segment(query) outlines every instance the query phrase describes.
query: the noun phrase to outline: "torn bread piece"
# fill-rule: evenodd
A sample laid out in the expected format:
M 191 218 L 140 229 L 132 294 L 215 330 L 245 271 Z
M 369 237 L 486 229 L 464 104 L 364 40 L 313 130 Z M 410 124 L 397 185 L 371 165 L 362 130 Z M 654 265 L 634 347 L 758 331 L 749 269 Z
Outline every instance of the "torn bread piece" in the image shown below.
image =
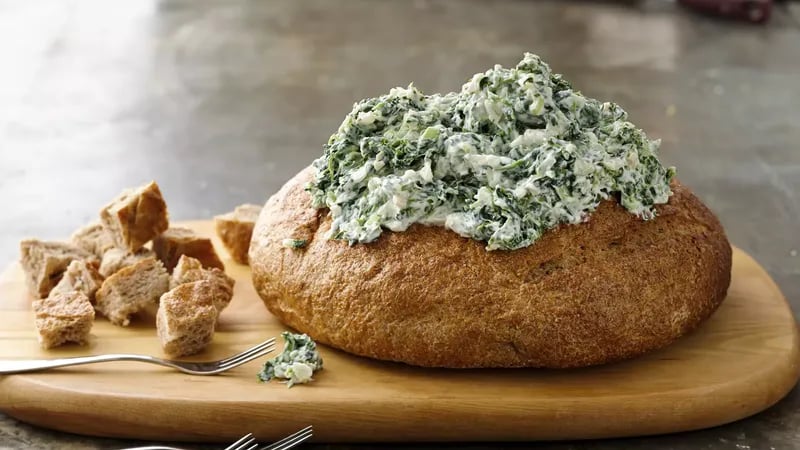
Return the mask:
M 234 261 L 240 264 L 248 264 L 248 253 L 254 227 L 262 208 L 261 206 L 252 204 L 243 204 L 235 208 L 234 211 L 221 215 L 215 216 L 215 225 L 217 234 Z
M 96 310 L 109 319 L 111 323 L 121 326 L 128 326 L 132 316 L 144 312 L 156 312 L 160 296 L 169 289 L 169 275 L 161 262 L 154 257 L 150 257 L 124 268 L 107 278 L 96 294 Z
M 37 298 L 46 297 L 58 282 L 66 269 L 73 260 L 83 260 L 97 263 L 96 257 L 91 253 L 68 243 L 47 241 L 42 241 L 35 239 L 29 239 L 21 241 L 20 246 L 21 259 L 20 263 L 25 274 L 27 286 L 31 294 Z
M 35 315 L 35 324 L 38 334 L 38 340 L 43 348 L 48 349 L 67 343 L 85 344 L 88 340 L 95 316 L 95 311 L 87 296 L 81 292 L 74 291 L 65 293 L 56 292 L 44 299 L 34 301 L 33 308 Z
M 114 248 L 114 242 L 111 236 L 105 228 L 98 221 L 87 225 L 75 231 L 71 237 L 71 243 L 80 248 L 94 254 L 97 258 L 102 258 L 105 253 L 110 249 Z
M 203 280 L 182 284 L 161 296 L 158 311 L 156 316 L 157 332 L 164 352 L 171 357 L 185 356 L 195 354 L 203 350 L 213 339 L 218 313 L 214 304 L 213 287 L 212 282 Z
M 123 268 L 127 267 L 145 259 L 155 257 L 155 253 L 151 250 L 143 248 L 134 253 L 118 248 L 114 248 L 104 253 L 99 270 L 100 274 L 105 277 L 109 277 Z
M 224 265 L 217 254 L 210 239 L 198 235 L 192 230 L 188 228 L 178 227 L 169 228 L 169 229 L 153 240 L 153 249 L 159 258 L 170 272 L 177 265 L 178 261 L 182 255 L 190 256 L 200 261 L 203 267 L 224 269 Z
M 116 247 L 123 249 L 133 253 L 139 250 L 148 242 L 166 230 L 169 225 L 167 207 L 159 188 L 155 182 L 151 182 L 135 189 L 127 189 L 101 210 L 100 214 L 102 225 L 110 234 Z
M 51 291 L 49 297 L 57 293 L 62 294 L 68 294 L 72 292 L 80 292 L 87 296 L 91 303 L 94 299 L 97 291 L 103 283 L 104 279 L 98 271 L 95 263 L 88 262 L 84 260 L 73 260 L 68 266 L 61 279 Z
M 173 271 L 170 283 L 172 289 L 182 284 L 200 281 L 207 281 L 211 282 L 214 304 L 219 313 L 228 306 L 233 296 L 233 289 L 235 284 L 235 280 L 227 275 L 222 270 L 215 268 L 205 269 L 199 260 L 185 255 L 182 255 Z

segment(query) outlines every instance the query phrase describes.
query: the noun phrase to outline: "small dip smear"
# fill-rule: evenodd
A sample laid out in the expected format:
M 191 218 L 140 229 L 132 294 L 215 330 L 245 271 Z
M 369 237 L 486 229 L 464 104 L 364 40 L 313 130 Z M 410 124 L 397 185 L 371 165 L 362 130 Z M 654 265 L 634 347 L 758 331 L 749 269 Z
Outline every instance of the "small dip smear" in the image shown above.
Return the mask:
M 401 233 L 414 223 L 443 226 L 463 236 L 486 242 L 488 250 L 512 250 L 529 246 L 547 231 L 561 224 L 575 224 L 586 221 L 603 200 L 614 198 L 628 211 L 646 221 L 655 217 L 654 205 L 666 203 L 671 195 L 670 184 L 675 169 L 662 166 L 657 157 L 659 141 L 649 140 L 643 131 L 628 121 L 626 112 L 616 104 L 585 97 L 535 55 L 528 54 L 513 68 L 496 67 L 475 75 L 456 93 L 426 95 L 413 86 L 392 89 L 388 94 L 358 102 L 326 144 L 323 156 L 314 162 L 315 176 L 307 187 L 316 208 L 329 208 L 332 222 L 328 238 L 346 240 L 352 244 L 373 242 L 386 229 Z
M 305 247 L 308 240 L 302 239 L 286 238 L 288 239 L 283 239 L 282 244 L 285 247 L 293 249 L 297 249 Z
M 323 362 L 317 350 L 315 342 L 306 334 L 295 334 L 284 331 L 281 335 L 285 341 L 282 353 L 266 362 L 263 368 L 257 375 L 262 382 L 267 382 L 275 378 L 285 380 L 288 387 L 313 381 L 312 375 L 315 371 L 322 370 Z

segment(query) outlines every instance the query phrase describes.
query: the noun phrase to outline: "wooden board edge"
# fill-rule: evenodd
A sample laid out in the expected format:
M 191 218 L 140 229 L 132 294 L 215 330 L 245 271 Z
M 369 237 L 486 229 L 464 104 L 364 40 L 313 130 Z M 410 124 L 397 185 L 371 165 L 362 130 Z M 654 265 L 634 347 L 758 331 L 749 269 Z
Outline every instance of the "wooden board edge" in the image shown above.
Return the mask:
M 497 414 L 497 410 L 483 418 L 478 413 L 481 405 L 433 400 L 424 402 L 391 398 L 368 404 L 323 400 L 305 406 L 269 404 L 272 411 L 249 412 L 229 407 L 221 400 L 204 412 L 188 403 L 180 405 L 154 397 L 137 400 L 138 405 L 131 415 L 131 405 L 123 398 L 67 391 L 60 393 L 58 404 L 52 404 L 53 392 L 47 387 L 22 378 L 8 377 L 0 380 L 0 405 L 7 414 L 21 421 L 61 431 L 103 437 L 155 440 L 170 436 L 170 440 L 190 442 L 225 442 L 251 431 L 262 441 L 274 440 L 310 424 L 315 426 L 315 442 L 369 442 L 522 441 L 606 438 L 665 434 L 702 429 L 734 422 L 756 414 L 775 404 L 795 387 L 800 371 L 797 362 L 800 347 L 796 346 L 791 350 L 795 363 L 783 365 L 781 373 L 754 373 L 752 385 L 758 387 L 743 397 L 739 384 L 732 383 L 692 390 L 691 394 L 672 391 L 647 397 L 652 407 L 617 396 L 616 404 L 601 398 L 567 404 L 561 399 L 531 403 L 521 399 L 508 401 L 506 417 Z M 170 415 L 158 412 L 178 409 L 190 413 L 202 422 L 213 423 L 217 414 L 228 414 L 227 422 L 240 424 L 241 428 L 211 428 L 202 433 L 186 431 L 171 425 Z M 450 422 L 465 424 L 459 427 L 445 429 L 430 421 L 419 421 L 403 413 L 410 411 L 423 418 L 447 416 Z M 628 417 L 638 418 L 634 427 L 628 421 L 607 422 L 605 410 L 625 407 Z M 414 435 L 397 436 L 397 425 L 403 422 L 415 431 Z M 387 410 L 398 411 L 396 418 L 379 422 L 372 420 L 375 416 L 384 416 Z M 298 419 L 286 420 L 282 412 L 290 406 Z M 354 422 L 362 424 L 361 433 L 352 434 Z M 697 400 L 689 404 L 683 400 L 687 397 Z M 23 398 L 15 392 L 28 392 Z M 773 379 L 769 384 L 763 381 L 768 377 Z M 665 415 L 664 408 L 672 410 Z
M 411 436 L 403 436 L 401 441 L 449 441 L 466 439 L 473 441 L 519 441 L 604 438 L 662 434 L 701 429 L 730 423 L 756 414 L 772 406 L 792 390 L 800 376 L 800 334 L 789 304 L 769 274 L 747 252 L 733 248 L 753 262 L 769 281 L 770 287 L 782 301 L 791 320 L 793 344 L 786 352 L 784 363 L 771 366 L 751 376 L 754 389 L 743 399 L 739 387 L 728 384 L 692 389 L 690 397 L 697 398 L 697 402 L 674 410 L 669 416 L 681 418 L 681 424 L 676 426 L 674 421 L 659 421 L 651 409 L 641 408 L 630 411 L 630 416 L 639 418 L 634 434 L 626 423 L 602 423 L 603 414 L 598 407 L 615 407 L 605 400 L 583 411 L 574 406 L 563 408 L 564 399 L 532 405 L 520 399 L 510 400 L 507 424 L 498 427 L 499 416 L 493 415 L 489 424 L 476 419 L 474 405 L 460 405 L 457 401 L 439 405 L 433 401 L 421 404 L 426 417 L 446 414 L 466 424 L 467 428 L 443 430 L 435 424 L 413 423 L 418 432 Z M 5 376 L 0 379 L 0 408 L 13 417 L 28 423 L 62 431 L 105 437 L 131 438 L 131 429 L 136 428 L 136 439 L 163 439 L 165 435 L 180 441 L 226 442 L 252 430 L 262 440 L 273 440 L 305 426 L 306 422 L 297 422 L 296 426 L 284 420 L 279 426 L 268 421 L 270 415 L 258 414 L 264 425 L 259 429 L 209 429 L 208 433 L 190 433 L 170 426 L 169 418 L 158 414 L 164 407 L 164 401 L 158 398 L 140 399 L 142 414 L 137 421 L 116 420 L 110 412 L 130 410 L 125 398 L 91 395 L 76 391 L 61 391 L 60 404 L 52 405 L 53 389 L 24 376 Z M 321 417 L 325 422 L 324 426 L 315 424 L 315 442 L 397 442 L 396 421 L 377 425 L 369 420 L 374 411 L 384 411 L 388 408 L 406 412 L 419 408 L 419 403 L 405 405 L 404 400 L 395 398 L 373 403 L 367 406 L 347 404 L 335 415 L 332 409 L 340 407 L 342 403 L 326 405 L 324 399 L 317 404 L 307 406 L 306 417 Z M 351 434 L 343 435 L 340 421 L 351 420 L 361 418 L 369 429 L 356 440 Z M 579 414 L 571 417 L 556 414 L 556 418 L 528 415 L 520 419 L 520 412 L 538 412 L 549 407 L 558 412 L 560 408 L 578 410 Z M 655 393 L 647 398 L 657 407 L 670 404 L 671 399 L 678 391 Z M 233 421 L 246 426 L 253 417 L 244 415 Z M 224 401 L 214 402 L 222 411 L 231 412 Z M 208 421 L 212 424 L 218 411 L 209 411 Z M 595 429 L 586 428 L 587 423 L 595 423 Z M 712 409 L 707 398 L 715 398 Z M 22 391 L 33 395 L 20 396 Z M 762 382 L 769 377 L 772 383 Z M 79 415 L 74 411 L 87 411 Z

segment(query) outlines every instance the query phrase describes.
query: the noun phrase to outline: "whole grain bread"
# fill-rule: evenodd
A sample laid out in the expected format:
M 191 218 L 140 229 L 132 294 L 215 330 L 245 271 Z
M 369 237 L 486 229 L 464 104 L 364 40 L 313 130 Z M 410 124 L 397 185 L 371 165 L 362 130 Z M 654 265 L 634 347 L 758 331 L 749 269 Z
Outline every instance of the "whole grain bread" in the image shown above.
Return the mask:
M 227 275 L 221 270 L 217 268 L 204 268 L 199 260 L 185 255 L 182 255 L 173 271 L 170 282 L 170 287 L 173 289 L 179 285 L 199 281 L 209 281 L 215 306 L 219 313 L 228 306 L 232 299 L 235 280 Z
M 97 258 L 102 258 L 106 251 L 114 247 L 114 242 L 112 237 L 104 227 L 98 222 L 94 222 L 83 227 L 77 230 L 72 234 L 71 239 L 72 244 L 82 249 L 94 254 Z
M 134 189 L 126 189 L 99 212 L 102 224 L 109 234 L 117 247 L 133 253 L 139 250 L 148 242 L 167 229 L 169 224 L 167 207 L 158 185 L 154 181 Z
M 143 248 L 133 253 L 126 250 L 117 248 L 112 248 L 103 255 L 99 270 L 99 273 L 105 277 L 112 275 L 123 268 L 127 267 L 148 258 L 155 257 L 155 254 L 151 249 Z
M 153 240 L 153 249 L 158 257 L 164 264 L 168 271 L 172 271 L 182 255 L 190 256 L 200 261 L 204 267 L 211 268 L 218 268 L 224 271 L 224 265 L 217 254 L 210 239 L 198 235 L 192 230 L 188 228 L 178 227 L 174 227 L 167 230 Z
M 254 285 L 269 310 L 283 322 L 322 343 L 362 356 L 423 366 L 459 368 L 496 367 L 581 367 L 629 358 L 664 347 L 708 318 L 724 299 L 730 281 L 731 248 L 718 220 L 687 188 L 675 181 L 669 203 L 658 207 L 658 218 L 645 222 L 624 210 L 615 200 L 604 201 L 585 223 L 559 227 L 546 233 L 535 244 L 519 250 L 486 252 L 484 243 L 462 237 L 442 227 L 414 225 L 404 232 L 384 232 L 375 243 L 354 245 L 326 239 L 331 223 L 326 210 L 314 210 L 304 186 L 311 176 L 307 169 L 296 176 L 267 202 L 254 231 L 250 254 Z M 296 249 L 282 246 L 283 239 L 306 239 L 306 246 Z
M 102 284 L 104 279 L 97 270 L 96 264 L 82 260 L 73 260 L 68 266 L 61 279 L 51 291 L 49 297 L 55 293 L 68 294 L 72 292 L 79 292 L 85 294 L 90 301 L 94 300 L 96 292 Z
M 84 260 L 91 263 L 96 263 L 98 259 L 91 253 L 68 243 L 43 241 L 35 239 L 21 240 L 20 247 L 20 263 L 26 277 L 26 282 L 29 292 L 36 298 L 46 297 L 52 289 L 59 281 L 64 272 L 73 260 Z
M 248 252 L 254 227 L 262 208 L 260 205 L 244 204 L 235 208 L 234 211 L 221 215 L 215 216 L 215 225 L 217 234 L 234 261 L 240 264 L 248 264 Z
M 157 331 L 164 352 L 171 357 L 175 357 L 191 355 L 202 351 L 213 339 L 218 312 L 214 305 L 212 281 L 202 280 L 179 285 L 161 296 L 159 307 L 156 317 Z
M 152 256 L 120 270 L 106 279 L 96 294 L 95 308 L 99 313 L 108 318 L 111 323 L 121 326 L 129 326 L 132 316 L 141 313 L 156 313 L 160 296 L 169 289 L 169 275 L 161 262 Z
M 43 348 L 52 348 L 69 342 L 83 344 L 87 342 L 94 320 L 95 312 L 87 296 L 82 292 L 74 291 L 70 292 L 55 292 L 46 298 L 34 301 L 33 308 L 35 315 L 35 324 L 38 334 L 39 342 Z

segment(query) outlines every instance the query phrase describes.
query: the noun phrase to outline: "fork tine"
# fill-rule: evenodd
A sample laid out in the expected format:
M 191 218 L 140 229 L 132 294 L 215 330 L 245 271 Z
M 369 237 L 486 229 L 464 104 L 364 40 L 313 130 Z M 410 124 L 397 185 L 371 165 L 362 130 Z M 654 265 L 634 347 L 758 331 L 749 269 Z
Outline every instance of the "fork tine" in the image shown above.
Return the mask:
M 255 346 L 240 353 L 227 358 L 223 359 L 219 361 L 220 364 L 224 364 L 236 359 L 244 355 L 247 355 L 259 351 L 263 348 L 267 346 L 271 345 L 275 343 L 275 339 L 274 337 L 260 343 Z
M 259 444 L 255 443 L 255 442 L 254 438 L 250 438 L 249 440 L 243 443 L 242 444 L 242 445 L 230 450 L 250 450 L 257 446 Z
M 227 361 L 219 363 L 220 366 L 230 366 L 238 363 L 243 360 L 251 360 L 254 355 L 262 356 L 275 350 L 275 346 L 274 343 L 261 348 L 257 351 L 251 352 L 246 353 L 248 354 L 238 355 L 227 360 Z
M 298 437 L 290 441 L 283 444 L 282 446 L 276 447 L 272 450 L 286 450 L 291 449 L 299 445 L 309 439 L 314 435 L 310 432 L 306 434 Z
M 287 450 L 293 448 L 309 439 L 313 436 L 313 433 L 309 432 L 308 433 L 291 440 L 292 441 L 285 442 L 282 446 L 275 447 L 270 450 Z
M 299 444 L 313 436 L 313 426 L 309 426 L 272 444 L 262 448 L 261 450 L 287 450 Z
M 248 433 L 238 440 L 223 450 L 239 450 L 245 445 L 249 443 L 253 442 L 254 439 L 252 433 Z
M 239 366 L 266 355 L 274 351 L 274 346 L 270 346 L 257 353 L 251 354 L 245 357 L 224 364 L 220 364 L 219 367 L 220 371 L 221 369 L 228 370 Z

